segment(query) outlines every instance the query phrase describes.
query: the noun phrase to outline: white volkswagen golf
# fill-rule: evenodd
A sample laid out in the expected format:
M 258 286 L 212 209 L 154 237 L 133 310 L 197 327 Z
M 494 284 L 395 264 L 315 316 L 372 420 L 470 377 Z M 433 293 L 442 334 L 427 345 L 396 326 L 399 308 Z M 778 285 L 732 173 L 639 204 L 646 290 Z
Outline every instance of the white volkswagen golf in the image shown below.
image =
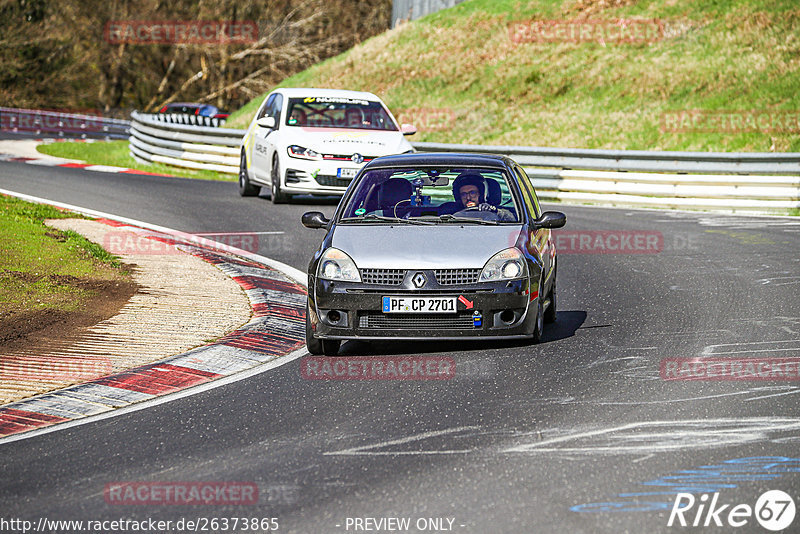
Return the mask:
M 379 156 L 413 152 L 413 148 L 403 135 L 413 135 L 417 131 L 411 124 L 399 126 L 385 104 L 375 95 L 365 92 L 326 89 L 284 88 L 271 92 L 259 108 L 243 139 L 240 158 L 239 189 L 241 197 L 258 195 L 261 186 L 270 186 L 272 203 L 286 202 L 295 194 L 341 195 L 364 164 Z

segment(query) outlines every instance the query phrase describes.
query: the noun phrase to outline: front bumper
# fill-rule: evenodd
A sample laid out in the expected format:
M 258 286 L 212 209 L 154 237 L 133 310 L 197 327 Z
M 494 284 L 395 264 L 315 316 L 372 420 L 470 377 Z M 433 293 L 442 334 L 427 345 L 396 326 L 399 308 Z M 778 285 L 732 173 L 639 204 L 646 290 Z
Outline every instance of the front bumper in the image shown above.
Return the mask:
M 353 178 L 338 178 L 337 173 L 340 168 L 360 170 L 366 163 L 356 164 L 350 161 L 330 160 L 322 160 L 316 161 L 287 157 L 283 161 L 284 165 L 282 190 L 287 193 L 296 194 L 343 195 Z
M 426 339 L 516 338 L 530 335 L 537 308 L 538 288 L 532 287 L 527 279 L 497 282 L 487 282 L 458 286 L 443 287 L 434 285 L 424 291 L 403 287 L 328 281 L 309 276 L 309 317 L 314 337 L 326 339 Z M 399 313 L 383 313 L 382 308 L 383 296 L 416 297 L 464 297 L 457 302 L 457 313 L 439 314 Z

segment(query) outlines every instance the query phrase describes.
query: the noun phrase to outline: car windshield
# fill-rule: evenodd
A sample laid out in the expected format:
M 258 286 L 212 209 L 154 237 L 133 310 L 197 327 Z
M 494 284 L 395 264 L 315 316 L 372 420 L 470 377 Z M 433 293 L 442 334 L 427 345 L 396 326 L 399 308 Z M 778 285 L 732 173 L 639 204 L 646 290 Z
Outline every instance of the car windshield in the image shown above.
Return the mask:
M 380 102 L 358 99 L 334 97 L 289 98 L 289 105 L 285 124 L 289 126 L 361 129 L 391 131 L 398 131 L 397 127 L 384 107 Z
M 518 223 L 520 211 L 514 196 L 510 190 L 506 173 L 498 169 L 470 168 L 436 168 L 396 169 L 376 169 L 365 172 L 359 179 L 352 194 L 347 199 L 339 220 L 343 223 L 391 223 L 399 220 L 416 222 L 489 224 L 508 223 Z

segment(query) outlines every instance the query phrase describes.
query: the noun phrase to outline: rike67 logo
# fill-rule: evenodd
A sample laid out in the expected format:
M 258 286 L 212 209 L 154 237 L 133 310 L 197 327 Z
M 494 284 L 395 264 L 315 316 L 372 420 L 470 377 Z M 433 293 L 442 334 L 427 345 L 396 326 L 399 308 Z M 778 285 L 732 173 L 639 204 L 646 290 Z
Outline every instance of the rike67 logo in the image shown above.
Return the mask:
M 668 521 L 667 526 L 671 527 L 676 524 L 682 527 L 705 527 L 714 526 L 721 527 L 726 526 L 736 528 L 751 524 L 753 516 L 761 527 L 770 531 L 781 531 L 787 529 L 793 522 L 796 511 L 795 504 L 791 496 L 780 490 L 768 490 L 757 499 L 754 508 L 747 504 L 718 504 L 720 494 L 717 492 L 711 495 L 703 494 L 698 498 L 690 493 L 678 493 L 674 502 Z

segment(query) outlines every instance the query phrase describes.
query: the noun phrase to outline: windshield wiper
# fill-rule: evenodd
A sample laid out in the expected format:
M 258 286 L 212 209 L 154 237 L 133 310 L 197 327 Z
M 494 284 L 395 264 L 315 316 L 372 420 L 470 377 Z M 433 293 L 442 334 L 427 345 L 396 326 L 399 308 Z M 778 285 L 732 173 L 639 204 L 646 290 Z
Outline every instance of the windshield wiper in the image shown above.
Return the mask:
M 471 223 L 480 224 L 493 225 L 497 225 L 499 221 L 486 220 L 477 218 L 463 217 L 458 217 L 451 214 L 446 214 L 439 216 L 439 220 L 443 222 Z
M 351 217 L 343 218 L 338 222 L 357 222 L 382 221 L 396 223 L 402 223 L 422 225 L 428 225 L 435 224 L 431 222 L 413 219 L 405 219 L 394 217 L 383 216 L 374 214 L 368 214 L 363 217 Z

